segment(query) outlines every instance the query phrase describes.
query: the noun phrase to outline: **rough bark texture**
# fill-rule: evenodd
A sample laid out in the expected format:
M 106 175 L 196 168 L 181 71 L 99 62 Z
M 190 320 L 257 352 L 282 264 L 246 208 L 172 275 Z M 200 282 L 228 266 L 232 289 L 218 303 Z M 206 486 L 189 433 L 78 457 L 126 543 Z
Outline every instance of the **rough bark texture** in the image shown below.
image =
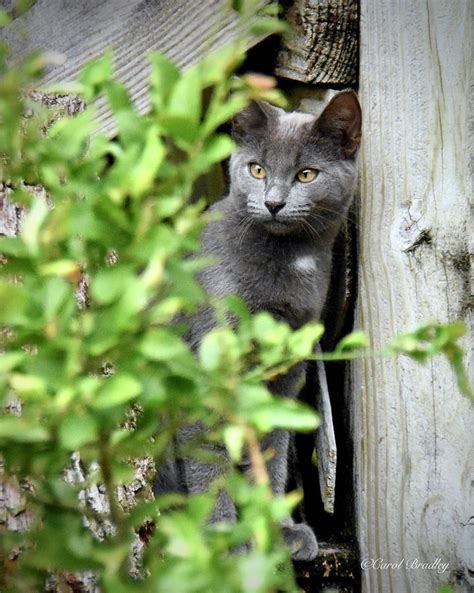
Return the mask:
M 359 211 L 359 292 L 356 324 L 368 332 L 373 349 L 380 351 L 393 335 L 424 322 L 464 319 L 471 327 L 471 337 L 465 340 L 466 360 L 472 371 L 473 324 L 472 297 L 472 220 L 468 214 L 473 187 L 468 164 L 473 145 L 469 129 L 469 94 L 473 49 L 472 5 L 471 0 L 411 2 L 361 0 L 361 58 L 360 87 L 364 118 L 364 136 Z M 354 364 L 353 392 L 358 531 L 362 560 L 379 559 L 389 563 L 401 563 L 400 568 L 368 569 L 362 572 L 364 593 L 432 593 L 440 583 L 453 582 L 457 593 L 471 591 L 474 584 L 474 410 L 471 402 L 460 394 L 452 372 L 445 360 L 437 359 L 423 366 L 404 358 L 393 360 L 367 360 Z M 431 568 L 415 568 L 413 563 L 437 563 L 448 563 L 444 573 Z
M 294 0 L 287 17 L 292 29 L 292 34 L 284 44 L 278 58 L 276 73 L 281 76 L 299 81 L 320 84 L 355 85 L 357 81 L 358 39 L 359 34 L 358 19 L 358 0 Z
M 34 518 L 27 505 L 26 494 L 34 487 L 27 481 L 19 483 L 15 476 L 6 476 L 0 455 L 0 529 L 19 532 L 27 531 Z M 155 471 L 154 459 L 148 458 L 131 460 L 134 470 L 134 481 L 117 489 L 118 502 L 126 512 L 131 510 L 140 499 L 150 500 L 154 497 L 151 488 Z M 108 519 L 109 507 L 105 489 L 100 485 L 86 487 L 80 494 L 80 501 L 94 512 L 95 520 L 85 518 L 85 523 L 97 539 L 103 539 L 114 532 L 114 527 Z M 9 198 L 11 191 L 7 185 L 0 183 L 0 235 L 13 237 L 19 233 L 25 212 L 24 208 L 11 202 Z M 94 573 L 88 572 L 78 574 L 66 573 L 50 578 L 46 585 L 47 592 L 66 591 L 88 593 L 99 593 Z M 52 108 L 52 116 L 51 123 L 60 117 L 73 115 L 85 109 L 84 102 L 73 95 L 58 95 L 33 92 L 30 97 Z M 65 469 L 64 478 L 71 483 L 80 483 L 85 481 L 89 472 L 97 469 L 95 466 L 86 469 L 81 462 L 80 456 L 76 453 L 72 455 L 70 467 Z M 140 577 L 140 562 L 144 544 L 137 533 L 130 555 L 130 575 Z M 76 292 L 78 308 L 85 308 L 88 303 L 88 287 L 87 276 L 82 276 Z M 38 199 L 48 200 L 45 190 L 38 186 L 25 186 Z M 12 414 L 21 414 L 21 402 L 13 397 L 7 411 Z M 126 429 L 133 430 L 136 416 L 141 411 L 132 409 L 126 424 Z M 9 560 L 13 563 L 20 554 L 21 550 L 16 550 Z M 115 258 L 110 254 L 109 262 L 112 266 Z
M 2 183 L 0 181 L 0 236 L 2 235 L 10 237 L 14 237 L 19 231 L 20 224 L 23 213 L 23 208 L 13 203 L 9 199 L 10 189 Z

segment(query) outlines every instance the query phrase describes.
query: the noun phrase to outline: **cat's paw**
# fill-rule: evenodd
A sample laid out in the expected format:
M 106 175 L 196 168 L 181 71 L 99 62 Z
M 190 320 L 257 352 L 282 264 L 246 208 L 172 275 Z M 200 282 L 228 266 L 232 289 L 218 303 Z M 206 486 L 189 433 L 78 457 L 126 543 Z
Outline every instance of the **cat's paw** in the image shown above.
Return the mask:
M 286 543 L 290 550 L 293 559 L 296 560 L 307 561 L 312 560 L 318 555 L 318 545 L 316 537 L 312 530 L 308 525 L 300 523 L 300 524 L 287 525 L 282 528 L 284 538 Z

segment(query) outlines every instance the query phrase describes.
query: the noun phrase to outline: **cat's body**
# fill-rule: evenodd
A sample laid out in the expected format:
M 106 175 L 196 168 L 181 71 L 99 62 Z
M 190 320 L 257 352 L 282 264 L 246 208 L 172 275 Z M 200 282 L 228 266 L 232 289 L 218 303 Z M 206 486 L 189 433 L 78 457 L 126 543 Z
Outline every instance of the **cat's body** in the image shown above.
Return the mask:
M 318 120 L 311 115 L 286 112 L 266 104 L 254 104 L 234 120 L 233 132 L 238 148 L 231 157 L 230 170 L 231 181 L 229 195 L 212 207 L 221 217 L 205 229 L 202 240 L 202 254 L 216 256 L 218 262 L 200 273 L 200 282 L 210 294 L 220 297 L 235 294 L 242 298 L 252 312 L 265 310 L 297 329 L 308 321 L 320 319 L 329 283 L 333 243 L 350 204 L 356 177 L 355 155 L 360 141 L 360 109 L 354 93 L 345 92 L 335 96 Z M 285 490 L 289 434 L 285 431 L 277 431 L 266 438 L 264 445 L 276 451 L 268 466 L 273 491 L 281 494 Z M 192 459 L 183 459 L 181 467 L 186 488 L 190 493 L 205 490 L 211 481 L 225 470 L 225 466 L 204 464 Z M 284 525 L 285 535 L 295 558 L 309 560 L 317 554 L 317 543 L 314 535 L 307 525 L 293 525 L 290 520 Z M 188 338 L 192 346 L 197 347 L 202 338 L 215 325 L 211 309 L 204 309 L 191 319 Z M 273 392 L 286 397 L 296 397 L 298 384 L 305 365 L 298 366 L 269 386 Z M 229 497 L 223 491 L 211 520 L 234 520 L 236 511 Z M 189 426 L 180 437 L 187 439 L 199 428 Z

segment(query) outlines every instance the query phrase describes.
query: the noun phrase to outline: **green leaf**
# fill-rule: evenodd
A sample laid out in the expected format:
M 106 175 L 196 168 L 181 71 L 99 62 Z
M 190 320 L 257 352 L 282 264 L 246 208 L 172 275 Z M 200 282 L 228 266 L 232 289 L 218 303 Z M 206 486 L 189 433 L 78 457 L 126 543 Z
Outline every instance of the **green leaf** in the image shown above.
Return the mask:
M 474 389 L 470 383 L 463 361 L 463 351 L 456 341 L 467 333 L 467 328 L 465 323 L 457 321 L 444 324 L 429 324 L 418 328 L 411 332 L 400 335 L 394 338 L 389 345 L 388 352 L 405 354 L 420 362 L 424 362 L 430 357 L 441 353 L 445 355 L 453 368 L 460 391 L 465 395 L 474 399 Z
M 169 330 L 163 329 L 149 330 L 145 335 L 139 347 L 140 352 L 149 359 L 157 361 L 167 361 L 185 355 L 189 355 L 189 351 L 187 347 L 180 338 Z
M 11 21 L 11 19 L 8 15 L 6 11 L 2 9 L 0 9 L 0 27 L 5 27 L 9 25 Z
M 7 417 L 0 417 L 0 440 L 4 440 L 22 443 L 35 443 L 44 442 L 49 439 L 49 434 L 46 428 L 20 417 L 9 416 Z
M 79 79 L 84 86 L 86 91 L 86 100 L 91 100 L 99 94 L 104 86 L 105 82 L 110 79 L 112 74 L 113 56 L 111 51 L 107 51 L 104 55 L 99 58 L 88 63 L 83 69 Z
M 130 194 L 134 197 L 138 197 L 151 189 L 156 175 L 166 153 L 164 145 L 160 139 L 157 126 L 150 126 L 146 136 L 144 149 L 135 166 L 130 173 Z
M 130 266 L 120 265 L 115 266 L 99 271 L 91 281 L 90 289 L 90 293 L 92 297 L 97 303 L 106 305 L 118 300 L 124 293 L 127 287 L 134 281 L 133 268 Z
M 228 121 L 247 106 L 249 101 L 247 97 L 243 94 L 237 94 L 230 97 L 226 103 L 214 103 L 209 107 L 203 127 L 203 134 L 205 135 L 210 133 L 218 127 Z
M 211 101 L 211 105 L 221 104 L 222 98 L 219 93 L 221 84 L 227 85 L 229 75 L 237 69 L 242 63 L 244 59 L 243 55 L 239 50 L 239 43 L 234 41 L 206 55 L 202 61 L 198 66 L 201 80 L 201 88 L 206 88 L 216 86 L 216 94 L 214 94 Z M 233 98 L 229 96 L 229 101 Z
M 36 256 L 39 252 L 40 230 L 50 210 L 45 200 L 41 198 L 37 198 L 33 202 L 30 210 L 23 221 L 20 233 L 20 236 L 24 243 L 29 249 L 31 254 Z
M 250 421 L 255 425 L 258 430 L 266 433 L 277 428 L 283 428 L 298 431 L 308 431 L 315 430 L 320 424 L 318 416 L 313 410 L 293 400 L 281 399 L 267 404 L 261 405 L 251 412 L 249 416 Z
M 225 427 L 223 434 L 224 442 L 231 459 L 236 463 L 240 462 L 242 455 L 243 445 L 244 447 L 245 432 L 243 427 L 236 425 L 230 425 Z
M 0 253 L 7 255 L 11 255 L 17 257 L 28 257 L 28 251 L 23 243 L 19 237 L 12 237 L 0 236 Z
M 225 369 L 230 373 L 237 364 L 239 357 L 239 348 L 237 339 L 234 333 L 228 328 L 217 328 L 206 334 L 201 343 L 199 349 L 199 357 L 202 367 L 209 371 L 214 371 L 218 369 Z
M 309 357 L 313 352 L 315 344 L 319 342 L 324 332 L 324 326 L 320 323 L 315 322 L 306 325 L 291 334 L 288 339 L 288 346 L 292 355 L 303 359 Z
M 83 158 L 89 139 L 94 127 L 93 110 L 87 110 L 78 114 L 73 118 L 65 118 L 59 119 L 48 129 L 48 135 L 51 140 L 48 147 L 50 152 L 60 160 L 69 161 L 75 161 Z M 60 177 L 64 174 L 61 168 L 56 166 L 54 170 Z
M 28 295 L 23 285 L 9 283 L 0 279 L 0 324 L 5 324 L 12 325 L 23 324 L 27 319 L 25 315 L 28 301 Z
M 201 112 L 201 90 L 199 72 L 196 67 L 192 67 L 184 72 L 172 90 L 169 102 L 168 112 L 174 116 L 182 116 L 187 118 L 196 124 L 199 120 Z
M 455 344 L 449 344 L 444 348 L 444 352 L 448 359 L 455 374 L 459 390 L 466 396 L 471 398 L 474 402 L 474 388 L 471 384 L 467 371 L 464 365 L 464 352 L 460 347 Z
M 76 450 L 86 444 L 97 440 L 98 428 L 97 420 L 91 415 L 69 412 L 60 423 L 59 430 L 59 438 L 63 447 L 68 450 Z
M 142 390 L 140 382 L 131 375 L 123 373 L 118 373 L 106 379 L 103 387 L 98 392 L 92 406 L 97 409 L 103 409 L 123 404 L 130 401 L 138 396 Z
M 170 93 L 180 76 L 178 68 L 167 58 L 163 54 L 153 53 L 149 57 L 151 65 L 151 73 L 150 77 L 151 87 L 150 93 L 152 103 L 157 111 L 161 111 L 168 100 Z
M 73 280 L 78 279 L 81 272 L 80 267 L 76 261 L 65 259 L 61 259 L 45 264 L 40 267 L 40 274 L 47 276 L 57 276 L 67 278 Z
M 219 134 L 214 136 L 206 142 L 193 162 L 193 166 L 198 173 L 202 173 L 206 171 L 214 164 L 220 162 L 228 157 L 232 152 L 235 147 L 234 143 L 228 135 L 223 134 Z
M 187 143 L 191 143 L 197 140 L 200 133 L 200 129 L 198 124 L 186 114 L 181 115 L 177 115 L 173 114 L 166 114 L 160 117 L 159 123 L 163 129 L 174 141 L 178 143 L 181 141 Z
M 10 384 L 12 388 L 19 396 L 24 398 L 41 397 L 46 393 L 47 387 L 45 380 L 39 376 L 16 373 L 10 375 Z
M 246 4 L 245 0 L 232 0 L 231 2 L 231 6 L 233 10 L 240 14 L 242 14 L 244 10 Z
M 261 18 L 254 23 L 251 28 L 252 33 L 257 36 L 266 36 L 279 33 L 287 33 L 291 30 L 289 26 L 285 21 L 279 20 L 275 18 L 267 17 L 269 18 Z
M 249 322 L 251 318 L 250 312 L 245 302 L 239 297 L 235 295 L 231 295 L 224 298 L 223 301 L 226 306 L 229 310 L 231 312 L 237 316 L 240 322 Z
M 275 320 L 270 313 L 266 312 L 256 314 L 253 319 L 254 333 L 256 338 L 261 344 L 268 345 L 281 345 L 286 340 L 289 335 L 290 331 L 287 325 Z
M 130 112 L 134 112 L 134 107 L 127 90 L 124 85 L 114 80 L 107 80 L 105 87 L 108 102 L 112 111 L 115 115 L 121 111 Z
M 357 330 L 347 335 L 339 341 L 335 349 L 335 353 L 340 353 L 352 351 L 356 349 L 365 348 L 369 345 L 368 339 L 366 335 L 363 331 Z
M 25 357 L 25 352 L 12 352 L 10 353 L 0 353 L 0 374 L 6 373 L 11 371 L 23 361 Z

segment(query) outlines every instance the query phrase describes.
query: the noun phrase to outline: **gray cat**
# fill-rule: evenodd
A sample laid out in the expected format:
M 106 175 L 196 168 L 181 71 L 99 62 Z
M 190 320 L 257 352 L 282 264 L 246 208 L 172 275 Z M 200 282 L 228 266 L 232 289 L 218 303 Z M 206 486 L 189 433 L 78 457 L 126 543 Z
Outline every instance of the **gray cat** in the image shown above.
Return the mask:
M 218 262 L 200 273 L 200 282 L 210 294 L 220 297 L 235 293 L 245 301 L 252 312 L 267 311 L 295 328 L 320 317 L 329 284 L 333 243 L 348 210 L 355 186 L 357 170 L 355 159 L 361 136 L 361 110 L 355 94 L 345 90 L 334 97 L 319 117 L 296 112 L 290 113 L 266 103 L 253 103 L 233 120 L 233 137 L 238 145 L 230 160 L 230 190 L 228 195 L 210 209 L 221 213 L 221 219 L 208 225 L 202 236 L 202 253 L 218 257 Z M 191 458 L 186 458 L 162 471 L 157 488 L 158 492 L 169 488 L 165 483 L 170 477 L 175 484 L 181 480 L 181 488 L 191 493 L 205 491 L 213 479 L 225 472 L 225 464 L 205 464 Z M 275 451 L 268 465 L 273 492 L 283 494 L 286 486 L 289 432 L 279 430 L 269 434 L 262 445 Z M 284 535 L 295 559 L 310 560 L 317 556 L 318 546 L 314 533 L 306 524 L 294 524 L 290 519 L 283 526 Z M 273 393 L 292 398 L 297 397 L 297 388 L 305 368 L 303 364 L 298 366 L 268 386 Z M 192 318 L 187 339 L 194 348 L 215 323 L 211 309 L 204 309 Z M 227 494 L 222 490 L 210 521 L 233 521 L 236 517 L 236 509 Z M 181 435 L 182 440 L 190 438 L 200 428 L 188 426 Z M 221 449 L 222 456 L 226 460 L 226 451 Z

